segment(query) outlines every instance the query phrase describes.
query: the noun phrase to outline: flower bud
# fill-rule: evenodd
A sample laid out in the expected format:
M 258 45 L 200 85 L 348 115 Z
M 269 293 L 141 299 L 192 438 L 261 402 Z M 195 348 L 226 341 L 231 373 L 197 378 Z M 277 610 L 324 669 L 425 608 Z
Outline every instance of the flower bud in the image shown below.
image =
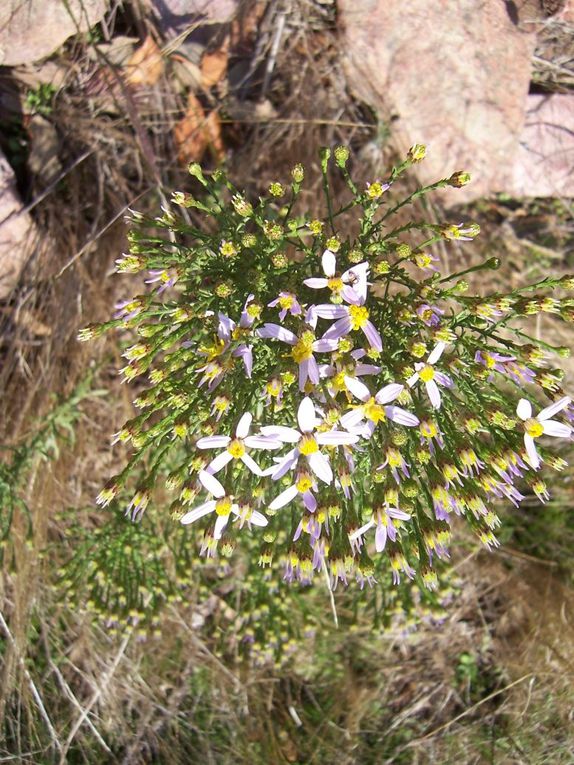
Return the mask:
M 408 150 L 407 157 L 408 161 L 415 163 L 422 161 L 426 155 L 426 146 L 421 144 L 415 144 Z
M 462 171 L 458 171 L 453 173 L 449 179 L 448 178 L 448 183 L 451 187 L 460 188 L 466 185 L 470 182 L 471 178 L 470 173 Z
M 336 164 L 341 168 L 345 167 L 350 155 L 349 149 L 345 146 L 340 145 L 335 148 L 334 153 Z

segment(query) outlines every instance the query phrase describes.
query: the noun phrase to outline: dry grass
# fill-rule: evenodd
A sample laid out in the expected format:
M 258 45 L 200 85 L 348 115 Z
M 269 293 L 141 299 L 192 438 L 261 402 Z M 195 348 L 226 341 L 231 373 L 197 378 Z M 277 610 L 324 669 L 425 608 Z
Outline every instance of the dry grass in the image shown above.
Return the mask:
M 55 569 L 75 543 L 70 507 L 87 531 L 106 523 L 105 515 L 90 509 L 97 490 L 113 470 L 117 454 L 106 446 L 109 437 L 132 411 L 128 392 L 109 369 L 119 367 L 119 348 L 109 341 L 83 348 L 74 340 L 79 327 L 106 317 L 115 298 L 129 280 L 105 278 L 124 245 L 123 213 L 128 206 L 153 209 L 170 189 L 185 184 L 185 174 L 177 162 L 172 130 L 186 103 L 168 74 L 135 98 L 112 68 L 113 87 L 96 88 L 108 66 L 105 57 L 80 42 L 69 45 L 59 58 L 68 73 L 50 116 L 62 137 L 63 177 L 45 193 L 35 188 L 34 218 L 53 249 L 30 264 L 2 313 L 2 440 L 13 445 L 31 441 L 58 397 L 68 396 L 90 367 L 95 367 L 93 386 L 109 391 L 104 399 L 82 401 L 74 444 L 61 443 L 57 460 L 34 454 L 18 491 L 31 509 L 31 533 L 25 512 L 17 514 L 4 564 L 0 611 L 5 639 L 1 663 L 0 718 L 3 722 L 2 756 L 22 762 L 293 763 L 518 763 L 571 761 L 572 649 L 570 635 L 572 592 L 546 568 L 507 551 L 493 558 L 462 547 L 457 555 L 458 592 L 442 625 L 423 624 L 412 637 L 397 630 L 375 635 L 367 613 L 361 616 L 355 629 L 331 627 L 327 594 L 319 591 L 311 606 L 320 612 L 323 631 L 284 668 L 251 668 L 218 655 L 217 620 L 209 615 L 202 627 L 193 627 L 193 617 L 206 603 L 198 587 L 188 590 L 184 601 L 164 608 L 159 635 L 140 638 L 135 630 L 116 636 L 62 602 Z M 304 201 L 313 210 L 317 180 L 316 149 L 321 144 L 350 143 L 357 150 L 359 175 L 375 176 L 393 154 L 384 131 L 375 132 L 371 114 L 349 97 L 340 65 L 333 27 L 334 4 L 290 0 L 267 4 L 254 46 L 247 51 L 248 76 L 219 99 L 215 91 L 204 98 L 221 113 L 233 176 L 256 193 L 302 160 L 314 179 Z M 121 22 L 141 35 L 149 22 L 136 13 Z M 508 263 L 512 273 L 523 268 L 526 250 L 523 241 Z M 450 263 L 467 265 L 471 250 L 458 248 L 449 252 Z M 271 118 L 251 119 L 256 102 L 271 106 Z M 491 223 L 489 246 L 499 246 L 501 227 Z M 439 220 L 442 211 L 426 206 L 423 211 Z M 337 607 L 344 616 L 347 600 L 338 595 Z

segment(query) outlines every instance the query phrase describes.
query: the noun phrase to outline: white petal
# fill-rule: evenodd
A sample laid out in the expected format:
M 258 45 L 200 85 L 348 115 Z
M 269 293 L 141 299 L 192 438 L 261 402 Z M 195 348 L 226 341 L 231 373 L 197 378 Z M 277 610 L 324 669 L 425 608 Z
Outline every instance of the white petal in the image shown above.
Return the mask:
M 253 474 L 260 476 L 262 475 L 262 470 L 252 458 L 247 454 L 243 454 L 240 459 L 248 468 Z
M 333 477 L 332 470 L 326 457 L 320 452 L 316 452 L 308 455 L 308 462 L 311 469 L 315 475 L 323 481 L 328 484 L 332 483 Z
M 392 383 L 385 386 L 378 391 L 375 397 L 378 404 L 386 404 L 396 399 L 404 389 L 403 384 Z
M 252 435 L 254 436 L 249 436 L 244 439 L 244 444 L 249 448 L 256 449 L 271 450 L 279 448 L 284 444 L 279 438 L 273 438 L 268 436 L 258 435 Z
M 331 431 L 325 432 L 317 433 L 315 437 L 318 444 L 323 445 L 347 445 L 356 443 L 359 440 L 357 436 L 341 431 Z
M 340 421 L 344 428 L 347 429 L 356 427 L 365 417 L 363 407 L 358 407 L 353 409 L 341 416 Z
M 409 427 L 413 427 L 419 425 L 420 422 L 418 417 L 412 413 L 398 406 L 385 406 L 385 412 L 388 418 L 397 423 Z
M 419 374 L 415 373 L 407 380 L 407 384 L 409 387 L 413 387 L 413 385 L 417 382 L 419 378 Z
M 328 280 L 324 278 L 320 278 L 316 277 L 317 278 L 311 278 L 305 279 L 303 283 L 307 286 L 312 289 L 319 289 L 324 288 L 328 286 Z
M 309 397 L 305 397 L 299 406 L 297 416 L 298 422 L 301 432 L 306 433 L 312 432 L 316 426 L 317 419 L 314 405 L 312 401 Z
M 231 454 L 226 450 L 215 457 L 209 464 L 205 470 L 211 474 L 219 472 L 222 468 L 226 466 L 233 458 Z
M 299 455 L 298 450 L 294 449 L 289 452 L 275 467 L 271 469 L 271 476 L 273 480 L 278 480 L 297 464 Z
M 361 527 L 356 531 L 349 535 L 349 540 L 353 541 L 364 534 L 371 528 L 376 524 L 373 518 L 369 522 Z
M 540 461 L 535 447 L 534 440 L 529 434 L 525 434 L 524 439 L 525 446 L 528 456 L 530 463 L 535 470 L 540 466 Z
M 517 415 L 523 420 L 529 419 L 532 415 L 532 408 L 531 403 L 527 400 L 523 398 L 518 402 L 516 411 Z
M 287 504 L 292 501 L 298 492 L 296 485 L 291 485 L 293 486 L 289 487 L 280 494 L 270 503 L 269 508 L 271 510 L 275 510 L 279 509 Z
M 435 409 L 439 409 L 441 404 L 441 396 L 439 388 L 434 380 L 431 380 L 425 383 L 427 392 L 432 405 Z
M 262 426 L 261 431 L 262 435 L 267 436 L 275 437 L 286 443 L 295 443 L 299 441 L 301 437 L 301 433 L 293 428 L 277 425 L 279 426 Z
M 227 436 L 211 436 L 207 437 L 201 438 L 197 441 L 196 446 L 200 449 L 222 448 L 227 446 L 230 442 L 231 438 Z
M 446 347 L 446 343 L 440 341 L 435 347 L 429 356 L 427 360 L 427 364 L 431 365 L 436 363 L 442 355 Z
M 211 512 L 215 509 L 216 503 L 214 500 L 209 500 L 188 512 L 181 518 L 180 522 L 184 525 L 190 524 Z
M 371 396 L 369 389 L 364 383 L 357 379 L 349 376 L 345 376 L 344 381 L 348 389 L 355 397 L 364 402 L 368 401 Z
M 560 411 L 567 407 L 571 400 L 569 397 L 564 397 L 545 408 L 538 414 L 537 419 L 540 420 L 545 420 L 551 417 Z
M 348 315 L 348 310 L 345 306 L 339 305 L 333 305 L 323 304 L 314 307 L 314 312 L 318 317 L 331 320 L 338 319 Z
M 204 470 L 200 471 L 198 476 L 199 480 L 206 490 L 214 496 L 218 498 L 225 496 L 225 491 L 221 483 L 212 475 Z
M 375 548 L 378 553 L 382 552 L 386 546 L 387 536 L 387 529 L 385 525 L 381 523 L 379 523 L 376 530 L 375 537 Z
M 218 540 L 221 539 L 223 532 L 229 521 L 229 515 L 224 516 L 218 516 L 216 520 L 214 531 L 214 539 Z
M 567 438 L 572 434 L 572 429 L 569 425 L 553 420 L 546 420 L 541 423 L 544 429 L 544 434 L 556 437 Z
M 283 327 L 279 325 L 271 323 L 266 323 L 263 328 L 257 330 L 257 336 L 264 338 L 273 338 L 294 345 L 299 341 L 296 335 Z
M 365 375 L 375 375 L 381 373 L 382 367 L 374 365 L 368 364 L 358 363 L 355 368 L 355 374 L 360 376 Z
M 252 417 L 251 413 L 247 412 L 240 419 L 235 432 L 236 437 L 242 439 L 248 435 L 250 427 L 252 421 Z
M 268 525 L 268 519 L 261 513 L 255 510 L 251 514 L 248 522 L 252 524 L 260 527 L 264 527 Z
M 335 275 L 336 269 L 336 258 L 335 254 L 331 251 L 327 249 L 324 252 L 322 256 L 322 265 L 324 273 L 327 277 L 331 277 Z

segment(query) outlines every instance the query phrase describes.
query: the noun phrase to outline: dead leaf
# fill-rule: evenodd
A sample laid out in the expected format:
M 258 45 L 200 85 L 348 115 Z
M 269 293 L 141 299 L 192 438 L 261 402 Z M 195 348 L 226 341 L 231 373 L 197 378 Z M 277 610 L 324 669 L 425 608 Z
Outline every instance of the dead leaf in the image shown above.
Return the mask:
M 201 60 L 202 87 L 206 90 L 208 90 L 219 82 L 225 77 L 227 70 L 229 51 L 229 39 L 227 36 L 220 48 L 214 51 L 205 53 Z
M 151 36 L 148 36 L 143 43 L 133 54 L 129 59 L 126 65 L 127 81 L 131 86 L 152 86 L 158 81 L 164 70 L 164 60 L 160 49 Z
M 191 92 L 188 96 L 188 106 L 183 118 L 174 126 L 174 138 L 178 151 L 178 160 L 183 165 L 196 161 L 200 162 L 207 147 L 206 119 L 203 106 Z
M 217 162 L 219 163 L 223 161 L 225 154 L 225 150 L 221 132 L 221 123 L 217 112 L 213 111 L 207 117 L 206 123 L 208 142 Z
M 241 13 L 232 21 L 231 28 L 231 44 L 234 49 L 246 47 L 249 48 L 257 35 L 262 19 L 267 7 L 267 2 L 260 1 L 248 6 L 247 12 Z
M 195 95 L 191 93 L 188 96 L 188 105 L 184 117 L 174 126 L 174 140 L 178 150 L 178 159 L 182 166 L 194 161 L 200 162 L 208 147 L 211 148 L 218 162 L 222 160 L 225 152 L 221 132 L 221 126 L 219 118 L 215 111 L 206 116 L 204 109 Z

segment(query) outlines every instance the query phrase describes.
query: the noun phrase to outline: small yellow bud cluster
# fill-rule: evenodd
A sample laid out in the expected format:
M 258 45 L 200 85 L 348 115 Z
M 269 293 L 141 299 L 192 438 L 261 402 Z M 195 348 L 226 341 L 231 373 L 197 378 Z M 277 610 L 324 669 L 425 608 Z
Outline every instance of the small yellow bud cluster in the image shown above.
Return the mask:
M 340 145 L 335 148 L 334 153 L 336 163 L 339 167 L 344 168 L 349 158 L 350 154 L 348 147 Z
M 293 180 L 297 185 L 303 182 L 305 174 L 304 168 L 302 164 L 298 163 L 292 168 L 291 173 Z
M 276 241 L 280 240 L 283 236 L 283 231 L 282 227 L 278 224 L 271 221 L 265 221 L 263 225 L 263 230 L 266 237 L 271 241 Z
M 326 240 L 325 244 L 326 248 L 330 250 L 331 252 L 336 253 L 340 250 L 341 244 L 340 239 L 336 236 L 332 236 Z
M 233 258 L 239 253 L 236 247 L 233 243 L 229 241 L 223 240 L 220 245 L 219 251 L 222 256 L 226 258 Z
M 471 178 L 470 173 L 462 171 L 458 171 L 453 173 L 448 180 L 448 185 L 455 188 L 460 188 L 466 185 L 470 182 Z
M 407 152 L 407 160 L 413 163 L 417 163 L 421 161 L 425 158 L 426 154 L 426 146 L 419 144 L 414 144 Z

